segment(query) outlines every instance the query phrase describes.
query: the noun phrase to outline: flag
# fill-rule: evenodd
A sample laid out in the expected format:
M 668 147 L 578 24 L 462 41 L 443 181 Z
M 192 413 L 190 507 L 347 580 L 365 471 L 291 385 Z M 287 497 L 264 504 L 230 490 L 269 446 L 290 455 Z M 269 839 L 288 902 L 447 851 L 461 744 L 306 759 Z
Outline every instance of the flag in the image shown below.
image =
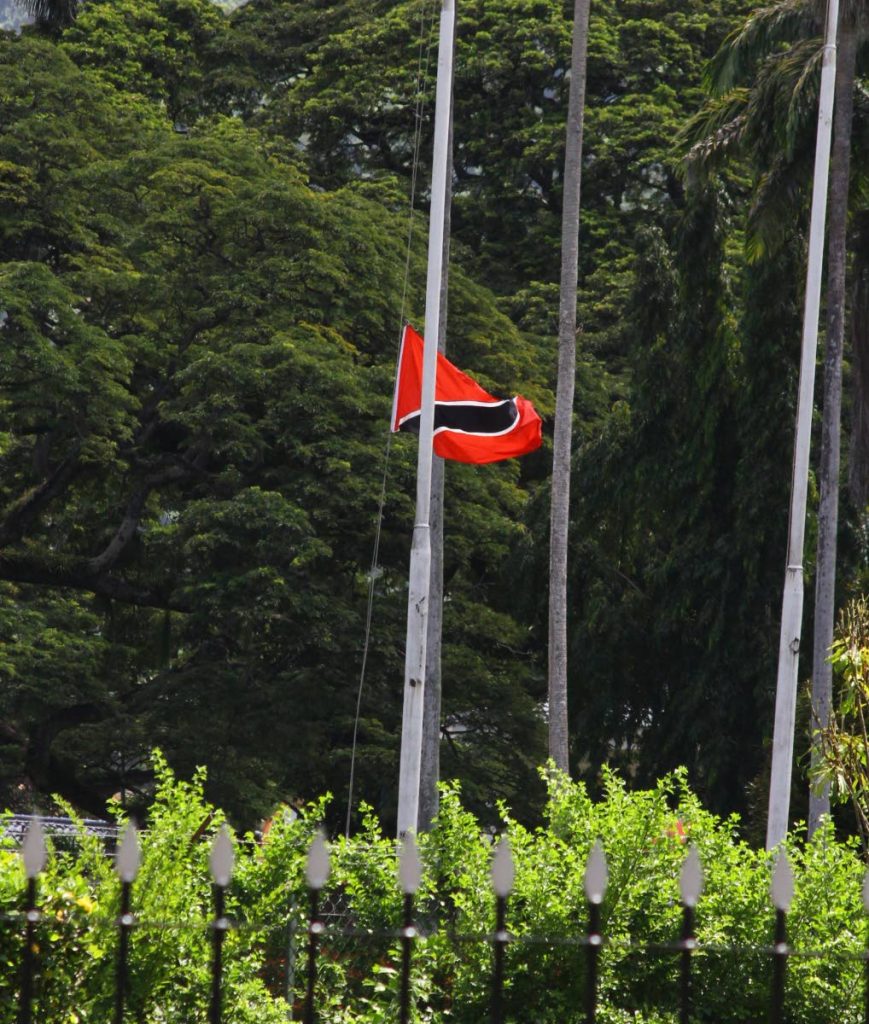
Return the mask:
M 438 352 L 437 359 L 433 451 L 441 457 L 463 462 L 481 464 L 519 456 L 537 449 L 542 442 L 541 419 L 531 403 L 520 396 L 501 400 L 489 394 Z M 408 324 L 403 333 L 393 407 L 392 430 L 419 433 L 423 358 L 423 338 Z

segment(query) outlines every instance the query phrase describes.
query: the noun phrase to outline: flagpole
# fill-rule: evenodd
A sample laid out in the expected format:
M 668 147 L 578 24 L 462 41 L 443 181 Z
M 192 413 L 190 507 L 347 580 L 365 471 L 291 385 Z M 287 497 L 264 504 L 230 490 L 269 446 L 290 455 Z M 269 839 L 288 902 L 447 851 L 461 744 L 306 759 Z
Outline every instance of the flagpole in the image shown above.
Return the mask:
M 449 124 L 453 66 L 453 42 L 455 23 L 455 0 L 442 0 L 438 57 L 428 254 L 422 387 L 417 472 L 416 512 L 410 562 L 397 828 L 399 837 L 417 828 L 423 724 L 426 650 L 431 554 L 429 517 L 431 486 L 436 361 L 439 332 L 444 220 L 447 174 Z
M 786 837 L 788 831 L 796 701 L 804 590 L 803 573 L 804 541 L 813 401 L 832 127 L 839 0 L 829 0 L 821 78 L 807 272 L 790 512 L 787 562 L 783 595 L 766 843 L 767 849 L 772 849 Z

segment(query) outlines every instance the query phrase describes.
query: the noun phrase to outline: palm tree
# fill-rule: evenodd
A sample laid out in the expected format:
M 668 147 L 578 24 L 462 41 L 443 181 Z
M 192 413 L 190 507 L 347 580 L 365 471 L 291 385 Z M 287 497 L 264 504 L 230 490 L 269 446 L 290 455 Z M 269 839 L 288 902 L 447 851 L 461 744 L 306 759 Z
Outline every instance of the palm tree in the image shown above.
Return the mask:
M 51 30 L 59 30 L 71 24 L 75 20 L 81 0 L 17 0 L 17 3 L 33 17 L 39 25 Z
M 854 20 L 846 15 L 840 22 L 834 109 L 834 133 L 829 188 L 829 207 L 827 317 L 824 370 L 822 435 L 819 477 L 820 481 L 813 650 L 812 706 L 819 730 L 828 728 L 832 699 L 832 668 L 828 655 L 833 641 L 835 609 L 836 552 L 837 548 L 842 390 L 842 354 L 845 322 L 847 229 L 852 121 L 857 49 L 857 32 Z M 810 835 L 816 829 L 823 814 L 830 814 L 829 787 L 810 793 L 809 826 Z M 821 755 L 819 744 L 813 740 L 812 758 L 815 763 Z
M 710 68 L 710 81 L 716 96 L 688 130 L 699 137 L 689 155 L 689 165 L 707 171 L 731 154 L 747 158 L 756 169 L 756 181 L 750 218 L 749 255 L 756 257 L 769 250 L 793 222 L 793 213 L 809 175 L 812 112 L 816 109 L 817 84 L 822 55 L 824 4 L 816 0 L 781 0 L 756 12 L 725 43 Z M 832 159 L 829 180 L 827 258 L 827 324 L 825 346 L 813 653 L 812 698 L 813 714 L 820 729 L 826 728 L 832 696 L 832 679 L 828 653 L 833 637 L 838 516 L 843 346 L 846 305 L 846 263 L 852 129 L 858 48 L 866 33 L 867 0 L 844 0 L 840 10 Z M 821 815 L 829 812 L 829 792 L 810 794 L 810 832 L 816 828 Z M 813 741 L 813 760 L 820 754 Z
M 569 771 L 567 699 L 567 563 L 572 427 L 576 364 L 578 241 L 581 183 L 581 165 L 590 0 L 575 0 L 570 84 L 567 122 L 562 221 L 562 243 L 557 380 L 550 524 L 549 647 L 549 755 L 559 770 Z

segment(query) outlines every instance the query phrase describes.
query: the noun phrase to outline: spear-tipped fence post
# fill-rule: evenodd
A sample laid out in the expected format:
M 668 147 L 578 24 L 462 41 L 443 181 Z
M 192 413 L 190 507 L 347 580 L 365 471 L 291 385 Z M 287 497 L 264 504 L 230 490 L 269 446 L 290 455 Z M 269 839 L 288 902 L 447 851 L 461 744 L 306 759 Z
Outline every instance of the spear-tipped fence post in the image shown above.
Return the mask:
M 584 882 L 585 891 L 589 906 L 589 919 L 587 937 L 587 969 L 586 1014 L 587 1024 L 595 1024 L 596 1010 L 599 951 L 603 941 L 601 930 L 601 907 L 607 886 L 608 874 L 606 860 L 602 844 L 598 838 L 593 845 L 588 858 Z
M 135 923 L 135 919 L 131 912 L 131 890 L 139 869 L 141 857 L 136 826 L 131 822 L 127 826 L 122 840 L 115 857 L 115 869 L 121 883 L 121 896 L 119 916 L 117 922 L 119 931 L 118 954 L 117 958 L 114 1024 L 122 1024 L 128 983 L 128 954 L 130 933 Z
M 864 1020 L 865 1024 L 869 1024 L 869 944 L 864 954 Z M 867 914 L 869 914 L 869 871 L 868 869 L 863 879 L 862 893 L 863 905 Z
M 400 995 L 400 1024 L 410 1024 L 410 974 L 412 943 L 417 934 L 413 921 L 414 896 L 419 888 L 421 880 L 421 864 L 417 847 L 412 834 L 407 832 L 401 843 L 399 862 L 399 879 L 403 894 L 403 919 L 401 932 L 402 956 Z
M 696 847 L 692 846 L 682 866 L 680 877 L 680 892 L 683 911 L 680 963 L 680 1024 L 688 1024 L 690 1019 L 691 997 L 691 976 L 692 954 L 696 948 L 695 923 L 695 909 L 703 887 L 703 875 L 701 862 Z
M 493 942 L 494 963 L 493 968 L 492 1024 L 503 1024 L 503 998 L 505 947 L 511 939 L 506 929 L 506 910 L 507 900 L 513 888 L 515 875 L 515 868 L 509 843 L 506 837 L 502 837 L 497 847 L 493 858 L 491 875 L 493 888 L 496 898 L 496 921 Z
M 36 906 L 37 882 L 38 875 L 43 871 L 46 861 L 46 850 L 43 830 L 38 818 L 29 825 L 21 851 L 21 855 L 27 881 L 25 900 L 25 937 L 22 966 L 18 1024 L 31 1024 L 35 959 L 35 930 L 41 916 Z
M 325 927 L 319 919 L 319 895 L 328 878 L 330 869 L 328 849 L 323 834 L 318 833 L 311 845 L 306 863 L 306 875 L 310 896 L 310 905 L 306 1001 L 303 1018 L 304 1024 L 314 1024 L 315 1020 L 314 998 L 317 973 L 317 958 L 319 938 Z
M 782 848 L 777 856 L 773 872 L 770 893 L 776 913 L 775 932 L 773 952 L 773 968 L 772 991 L 770 1020 L 772 1024 L 782 1024 L 784 1015 L 786 965 L 789 950 L 786 939 L 786 919 L 794 894 L 794 875 L 786 851 Z
M 215 838 L 210 855 L 210 869 L 213 881 L 214 914 L 212 944 L 212 988 L 209 1017 L 209 1024 L 221 1024 L 222 1006 L 222 953 L 223 945 L 230 923 L 225 914 L 225 895 L 232 876 L 234 864 L 234 851 L 228 827 L 224 822 Z

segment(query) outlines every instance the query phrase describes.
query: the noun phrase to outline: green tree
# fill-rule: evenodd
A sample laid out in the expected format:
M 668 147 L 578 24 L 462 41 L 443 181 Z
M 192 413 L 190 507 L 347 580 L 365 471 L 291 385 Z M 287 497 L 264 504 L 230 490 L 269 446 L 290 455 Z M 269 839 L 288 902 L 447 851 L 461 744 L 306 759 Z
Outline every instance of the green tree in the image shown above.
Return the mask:
M 122 94 L 139 94 L 163 107 L 169 119 L 182 129 L 203 114 L 214 112 L 219 102 L 210 89 L 211 76 L 217 73 L 214 54 L 223 50 L 228 21 L 212 0 L 122 0 L 89 0 L 72 26 L 63 35 L 63 48 L 88 75 L 113 86 Z
M 774 239 L 781 236 L 793 211 L 789 208 L 804 195 L 807 176 L 816 81 L 822 50 L 817 34 L 823 31 L 824 5 L 808 1 L 777 3 L 756 13 L 726 42 L 715 62 L 712 81 L 718 94 L 708 126 L 716 125 L 714 133 L 695 145 L 695 154 L 703 158 L 714 152 L 736 150 L 751 161 L 755 171 L 757 217 Z M 829 187 L 829 230 L 827 248 L 827 326 L 825 343 L 823 417 L 819 470 L 820 487 L 815 588 L 813 654 L 813 709 L 822 729 L 826 724 L 832 695 L 832 681 L 828 655 L 832 641 L 836 602 L 837 539 L 839 534 L 840 444 L 842 409 L 842 365 L 846 310 L 845 278 L 854 97 L 859 43 L 865 33 L 865 4 L 846 1 L 840 11 L 833 142 Z M 830 810 L 825 794 L 812 794 L 810 812 L 811 827 L 816 828 L 820 815 Z
M 3 717 L 10 788 L 27 778 L 41 790 L 60 792 L 97 811 L 108 794 L 142 782 L 143 736 L 161 739 L 182 768 L 212 763 L 212 786 L 245 821 L 275 797 L 345 789 L 365 594 L 394 364 L 394 339 L 404 282 L 399 195 L 386 185 L 315 191 L 257 133 L 227 118 L 186 137 L 170 129 L 158 106 L 76 69 L 61 48 L 37 38 L 3 41 L 0 63 L 8 70 L 0 159 L 8 170 L 2 229 L 11 259 L 0 265 L 4 344 L 0 360 L 3 411 L 0 576 L 6 581 Z M 520 628 L 510 626 L 510 596 L 492 602 L 494 621 L 517 645 L 509 651 L 491 631 L 477 646 L 489 659 L 469 658 L 465 645 L 476 642 L 450 620 L 484 615 L 479 608 L 499 585 L 498 569 L 511 540 L 523 531 L 517 466 L 456 475 L 451 502 L 457 526 L 448 565 L 449 625 L 458 638 L 444 653 L 462 674 L 452 682 L 445 711 L 453 718 L 459 773 L 466 769 L 480 794 L 480 809 L 525 783 L 539 750 L 538 674 L 530 657 L 510 673 L 514 651 L 528 644 Z M 394 445 L 375 637 L 364 707 L 361 789 L 388 814 L 392 801 L 397 710 L 390 680 L 399 680 L 413 441 Z M 453 283 L 453 303 L 461 326 L 453 343 L 456 357 L 496 390 L 528 390 L 534 355 L 486 292 L 461 276 Z M 41 709 L 32 692 L 40 633 L 55 637 L 45 670 L 58 684 Z M 63 646 L 81 647 L 82 680 L 64 690 Z M 480 736 L 488 729 L 504 737 L 484 754 Z M 421 248 L 413 249 L 413 278 L 421 282 Z M 496 681 L 506 681 L 509 700 L 495 701 Z

